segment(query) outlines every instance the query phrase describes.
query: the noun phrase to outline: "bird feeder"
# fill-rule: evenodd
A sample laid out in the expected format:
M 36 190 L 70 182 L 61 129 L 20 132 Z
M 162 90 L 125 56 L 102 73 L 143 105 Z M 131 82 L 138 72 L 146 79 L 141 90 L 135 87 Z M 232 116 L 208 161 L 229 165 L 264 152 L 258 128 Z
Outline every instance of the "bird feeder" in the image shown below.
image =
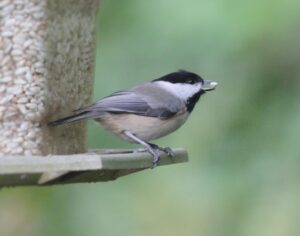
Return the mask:
M 127 150 L 100 150 L 88 151 L 86 145 L 86 128 L 84 123 L 77 124 L 53 129 L 47 126 L 48 121 L 67 115 L 73 110 L 88 104 L 91 100 L 95 63 L 96 42 L 95 31 L 96 16 L 99 0 L 0 0 L 0 186 L 8 186 L 95 181 L 111 180 L 123 175 L 151 167 L 151 156 L 146 153 L 133 153 Z M 162 154 L 162 164 L 186 161 L 188 156 L 183 149 L 176 149 L 174 161 Z

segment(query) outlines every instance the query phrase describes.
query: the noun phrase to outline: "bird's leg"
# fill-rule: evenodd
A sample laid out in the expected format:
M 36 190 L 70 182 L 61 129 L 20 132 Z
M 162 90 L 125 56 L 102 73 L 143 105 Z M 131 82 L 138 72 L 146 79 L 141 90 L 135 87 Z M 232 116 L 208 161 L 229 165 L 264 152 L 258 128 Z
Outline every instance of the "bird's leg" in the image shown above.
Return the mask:
M 160 157 L 159 149 L 153 148 L 151 145 L 137 137 L 135 135 L 128 131 L 124 131 L 123 134 L 127 137 L 133 141 L 142 145 L 153 157 L 153 162 L 152 160 L 153 165 L 153 169 L 155 166 L 156 168 L 158 161 L 159 163 Z
M 161 147 L 157 145 L 152 143 L 148 143 L 153 149 L 157 149 L 164 152 L 169 156 L 172 158 L 176 157 L 175 156 L 175 153 L 173 151 L 170 147 Z

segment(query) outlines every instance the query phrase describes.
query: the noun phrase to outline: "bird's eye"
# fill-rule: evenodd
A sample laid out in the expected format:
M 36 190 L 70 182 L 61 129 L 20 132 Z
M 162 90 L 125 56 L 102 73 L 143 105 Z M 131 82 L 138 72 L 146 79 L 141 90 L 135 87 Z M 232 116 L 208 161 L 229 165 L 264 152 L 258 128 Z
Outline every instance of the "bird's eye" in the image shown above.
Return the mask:
M 186 82 L 189 84 L 194 84 L 195 83 L 194 80 L 190 79 Z

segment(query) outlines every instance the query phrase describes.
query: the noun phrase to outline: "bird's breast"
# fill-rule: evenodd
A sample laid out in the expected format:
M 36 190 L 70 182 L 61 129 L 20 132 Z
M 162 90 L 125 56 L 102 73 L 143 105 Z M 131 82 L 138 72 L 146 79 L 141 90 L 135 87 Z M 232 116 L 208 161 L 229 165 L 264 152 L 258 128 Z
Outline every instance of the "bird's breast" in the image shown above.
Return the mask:
M 153 140 L 164 136 L 176 130 L 185 122 L 189 115 L 188 113 L 184 113 L 176 115 L 169 119 L 161 119 L 154 117 L 141 116 L 133 114 L 118 114 L 108 113 L 96 120 L 101 123 L 105 129 L 113 133 L 126 141 L 133 142 L 123 135 L 123 132 L 126 130 L 134 134 L 141 139 L 145 141 Z

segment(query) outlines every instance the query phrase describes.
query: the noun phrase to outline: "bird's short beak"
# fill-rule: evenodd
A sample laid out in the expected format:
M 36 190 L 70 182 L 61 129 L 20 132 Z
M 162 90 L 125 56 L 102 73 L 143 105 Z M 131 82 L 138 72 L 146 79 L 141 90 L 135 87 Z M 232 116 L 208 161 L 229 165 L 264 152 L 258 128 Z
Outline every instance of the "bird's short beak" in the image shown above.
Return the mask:
M 214 81 L 210 80 L 204 80 L 204 82 L 202 86 L 202 90 L 207 91 L 213 90 L 217 87 L 218 83 Z

